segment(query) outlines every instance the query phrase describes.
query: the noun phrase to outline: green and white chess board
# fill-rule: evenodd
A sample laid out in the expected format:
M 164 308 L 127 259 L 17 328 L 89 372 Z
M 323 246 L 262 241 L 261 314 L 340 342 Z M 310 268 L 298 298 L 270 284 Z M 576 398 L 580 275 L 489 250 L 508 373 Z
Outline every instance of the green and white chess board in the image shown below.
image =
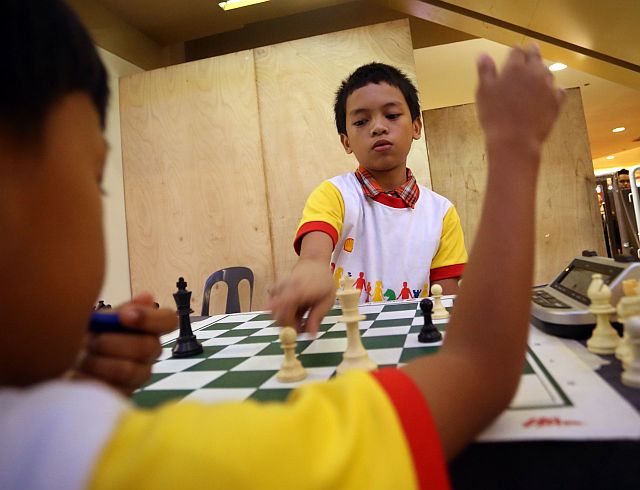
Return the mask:
M 346 326 L 338 321 L 341 309 L 333 309 L 327 314 L 315 339 L 303 334 L 298 336 L 296 353 L 309 374 L 304 381 L 285 384 L 277 381 L 275 376 L 283 360 L 283 354 L 279 340 L 279 327 L 266 311 L 216 316 L 193 324 L 194 333 L 203 345 L 204 353 L 185 359 L 171 359 L 171 352 L 177 333 L 166 337 L 162 355 L 154 366 L 151 380 L 133 396 L 136 403 L 144 407 L 152 407 L 169 400 L 194 400 L 210 403 L 251 399 L 261 401 L 284 401 L 292 389 L 306 383 L 326 380 L 334 376 L 346 346 Z M 526 361 L 518 391 L 509 408 L 496 423 L 497 433 L 490 428 L 485 434 L 486 440 L 557 437 L 574 438 L 577 429 L 585 426 L 584 417 L 594 418 L 597 406 L 584 415 L 579 405 L 592 405 L 599 397 L 606 396 L 609 416 L 613 398 L 623 406 L 626 402 L 556 338 L 532 329 Z M 359 324 L 363 344 L 371 358 L 381 367 L 401 365 L 416 357 L 436 353 L 440 344 L 421 344 L 417 339 L 423 320 L 417 300 L 362 305 L 359 312 L 367 317 Z M 434 320 L 434 324 L 446 335 L 447 320 Z M 637 430 L 640 435 L 640 416 L 629 406 L 636 417 Z M 452 297 L 444 297 L 445 307 L 452 308 Z M 586 384 L 594 396 L 585 401 Z M 580 437 L 594 437 L 589 433 Z

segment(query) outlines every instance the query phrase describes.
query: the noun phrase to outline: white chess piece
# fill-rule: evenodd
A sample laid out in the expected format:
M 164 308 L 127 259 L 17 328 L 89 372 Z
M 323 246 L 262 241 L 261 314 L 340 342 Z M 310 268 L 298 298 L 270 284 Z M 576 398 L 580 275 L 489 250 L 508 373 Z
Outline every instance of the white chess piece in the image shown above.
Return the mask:
M 284 351 L 284 359 L 279 372 L 276 375 L 277 380 L 284 383 L 299 381 L 305 379 L 307 375 L 306 371 L 299 360 L 297 358 L 295 352 L 297 332 L 291 327 L 283 327 L 280 333 L 280 339 L 281 345 Z
M 441 299 L 442 295 L 442 287 L 438 284 L 434 284 L 431 288 L 431 295 L 433 299 L 434 304 L 433 308 L 432 319 L 444 319 L 449 318 L 449 313 L 444 306 Z
M 640 315 L 640 296 L 636 295 L 629 295 L 627 296 L 623 296 L 619 301 L 616 308 L 618 320 L 623 326 L 624 330 L 623 336 L 620 340 L 615 352 L 616 357 L 625 364 L 629 359 L 631 355 L 631 347 L 629 343 L 627 330 L 626 329 L 626 321 L 629 317 Z
M 347 331 L 347 346 L 343 355 L 343 359 L 336 371 L 339 374 L 352 370 L 357 369 L 369 371 L 377 368 L 377 364 L 369 358 L 368 354 L 362 343 L 359 328 L 359 321 L 363 320 L 367 317 L 359 314 L 358 307 L 358 301 L 360 297 L 360 290 L 351 287 L 337 293 L 343 313 L 339 321 L 346 323 Z
M 591 282 L 586 295 L 592 300 L 588 311 L 596 315 L 596 326 L 587 342 L 587 348 L 592 352 L 599 354 L 613 354 L 619 342 L 619 337 L 609 320 L 609 315 L 616 311 L 609 302 L 611 296 L 611 292 L 609 288 L 604 282 L 601 274 L 593 274 Z
M 628 386 L 636 388 L 640 388 L 640 316 L 634 316 L 627 319 L 625 326 L 625 328 L 628 333 L 630 346 L 631 346 L 631 358 L 625 367 L 621 377 L 622 383 Z

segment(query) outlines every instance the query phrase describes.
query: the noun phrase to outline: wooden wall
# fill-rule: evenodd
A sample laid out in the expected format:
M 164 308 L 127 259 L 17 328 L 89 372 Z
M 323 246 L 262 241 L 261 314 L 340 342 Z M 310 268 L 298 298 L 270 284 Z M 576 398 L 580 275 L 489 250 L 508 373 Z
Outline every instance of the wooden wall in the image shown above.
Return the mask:
M 177 276 L 184 276 L 193 292 L 192 308 L 199 313 L 204 282 L 209 274 L 225 266 L 245 265 L 253 269 L 256 279 L 253 309 L 265 308 L 268 287 L 277 277 L 289 272 L 295 261 L 292 242 L 306 197 L 322 180 L 357 167 L 355 159 L 343 152 L 333 121 L 333 98 L 340 81 L 364 62 L 381 61 L 396 65 L 415 80 L 415 69 L 408 21 L 400 20 L 236 53 L 134 75 L 121 80 L 120 93 L 123 164 L 132 293 L 148 290 L 157 295 L 161 304 L 171 306 Z M 420 182 L 430 186 L 425 141 L 414 141 L 408 162 Z M 225 288 L 221 286 L 212 298 L 212 312 L 223 312 Z
M 595 191 L 595 181 L 583 108 L 579 89 L 570 89 L 559 118 L 544 148 L 537 195 L 536 220 L 536 267 L 534 277 L 534 284 L 548 283 L 575 256 L 585 249 L 597 250 L 600 255 L 606 255 L 602 228 Z M 449 198 L 455 205 L 460 215 L 467 248 L 471 248 L 477 229 L 485 187 L 487 168 L 483 134 L 476 116 L 474 104 L 423 111 L 433 190 Z

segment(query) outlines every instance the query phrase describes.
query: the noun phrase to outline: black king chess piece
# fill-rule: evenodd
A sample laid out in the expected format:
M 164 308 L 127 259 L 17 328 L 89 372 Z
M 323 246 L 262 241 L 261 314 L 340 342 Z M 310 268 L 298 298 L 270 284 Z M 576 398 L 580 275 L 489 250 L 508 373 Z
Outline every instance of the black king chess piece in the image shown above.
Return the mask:
M 418 336 L 419 343 L 434 343 L 442 340 L 442 334 L 434 325 L 432 321 L 433 302 L 430 299 L 426 298 L 420 301 L 419 305 L 424 317 L 424 324 Z
M 190 306 L 191 292 L 186 290 L 187 284 L 182 276 L 176 284 L 178 290 L 173 296 L 177 306 L 177 313 L 179 317 L 180 333 L 175 345 L 172 350 L 172 357 L 177 358 L 181 358 L 188 357 L 199 354 L 203 352 L 203 348 L 196 338 L 192 331 L 189 314 L 190 314 Z

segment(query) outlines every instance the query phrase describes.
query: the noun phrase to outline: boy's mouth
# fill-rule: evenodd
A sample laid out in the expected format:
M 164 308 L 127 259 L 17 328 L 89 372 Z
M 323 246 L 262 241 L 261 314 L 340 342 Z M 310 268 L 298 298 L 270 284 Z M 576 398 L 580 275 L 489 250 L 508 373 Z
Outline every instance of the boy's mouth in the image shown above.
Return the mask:
M 388 150 L 392 148 L 392 144 L 391 142 L 387 140 L 382 139 L 377 141 L 376 141 L 372 147 L 373 150 L 377 152 L 383 152 Z

